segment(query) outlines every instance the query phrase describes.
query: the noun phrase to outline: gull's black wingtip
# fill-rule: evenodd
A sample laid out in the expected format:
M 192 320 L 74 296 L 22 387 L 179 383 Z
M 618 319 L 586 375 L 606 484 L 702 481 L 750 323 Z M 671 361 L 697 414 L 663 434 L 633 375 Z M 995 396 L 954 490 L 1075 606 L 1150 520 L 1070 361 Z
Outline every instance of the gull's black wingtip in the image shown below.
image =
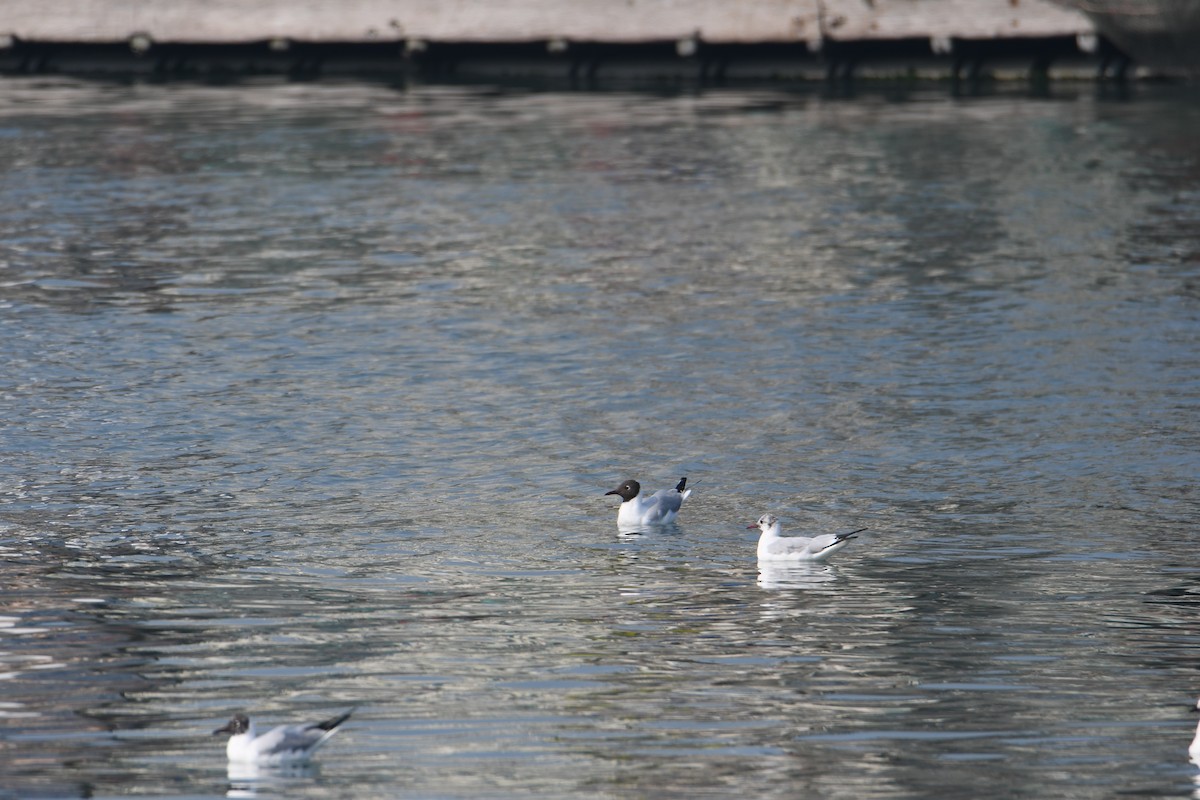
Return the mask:
M 358 710 L 358 706 L 353 708 L 341 715 L 318 723 L 315 727 L 328 731 L 336 728 L 348 719 L 354 712 Z
M 687 481 L 687 477 L 685 476 L 680 479 L 680 480 L 676 487 L 675 486 L 675 491 L 679 492 L 683 492 L 685 488 Z

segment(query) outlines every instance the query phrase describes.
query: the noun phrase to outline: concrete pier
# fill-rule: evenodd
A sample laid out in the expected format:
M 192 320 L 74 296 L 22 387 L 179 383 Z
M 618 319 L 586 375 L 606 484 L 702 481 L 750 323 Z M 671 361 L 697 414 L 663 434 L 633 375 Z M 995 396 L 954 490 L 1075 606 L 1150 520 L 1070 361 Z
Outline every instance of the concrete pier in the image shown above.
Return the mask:
M 911 73 L 916 70 L 955 73 L 1018 60 L 1022 69 L 1045 69 L 1052 63 L 1068 63 L 1093 74 L 1104 49 L 1091 22 L 1082 13 L 1046 0 L 599 0 L 215 0 L 57 0 L 43 5 L 22 0 L 0 0 L 0 70 L 10 73 L 117 69 L 166 73 L 313 71 L 407 71 L 430 68 L 443 72 L 529 70 L 591 76 L 634 69 L 646 73 L 716 75 L 843 73 L 874 68 Z

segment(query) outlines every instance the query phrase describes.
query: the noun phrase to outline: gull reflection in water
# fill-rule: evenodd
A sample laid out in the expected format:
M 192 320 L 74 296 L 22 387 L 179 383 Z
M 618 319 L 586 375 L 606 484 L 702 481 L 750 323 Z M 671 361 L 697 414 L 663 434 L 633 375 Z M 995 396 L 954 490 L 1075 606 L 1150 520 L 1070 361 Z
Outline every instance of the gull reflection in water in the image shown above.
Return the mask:
M 825 564 L 809 562 L 782 562 L 758 561 L 759 574 L 757 582 L 761 588 L 770 590 L 783 589 L 815 589 L 840 579 L 834 567 Z
M 295 784 L 310 780 L 319 774 L 319 766 L 312 762 L 302 762 L 277 765 L 261 765 L 253 763 L 229 762 L 227 770 L 229 785 L 226 796 L 232 798 L 256 798 L 261 789 L 268 794 L 277 794 Z
M 626 540 L 638 538 L 644 536 L 663 536 L 676 535 L 680 533 L 680 528 L 674 523 L 667 524 L 626 524 L 617 526 L 618 538 Z

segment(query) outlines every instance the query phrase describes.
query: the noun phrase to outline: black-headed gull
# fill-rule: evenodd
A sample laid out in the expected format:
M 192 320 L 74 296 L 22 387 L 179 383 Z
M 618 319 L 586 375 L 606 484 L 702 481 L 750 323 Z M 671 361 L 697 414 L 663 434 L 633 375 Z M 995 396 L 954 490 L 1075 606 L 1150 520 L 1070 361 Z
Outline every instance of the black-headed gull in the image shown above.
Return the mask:
M 848 540 L 867 529 L 863 528 L 847 533 L 818 535 L 814 537 L 784 537 L 780 535 L 780 523 L 774 515 L 768 513 L 761 516 L 756 524 L 748 526 L 748 530 L 758 527 L 761 531 L 757 549 L 757 556 L 760 561 L 823 561 L 836 552 L 842 549 L 848 544 Z
M 256 735 L 255 726 L 245 714 L 236 714 L 225 726 L 214 731 L 214 735 L 228 733 L 227 755 L 230 762 L 278 765 L 307 761 L 320 746 L 324 744 L 353 713 L 353 709 L 344 714 L 318 723 L 295 725 L 280 725 L 259 736 Z
M 684 500 L 690 496 L 691 490 L 685 490 L 687 478 L 683 477 L 673 489 L 661 490 L 647 497 L 640 494 L 641 487 L 637 480 L 627 480 L 606 495 L 619 495 L 623 501 L 619 508 L 617 526 L 625 528 L 655 525 L 667 525 L 674 521 Z

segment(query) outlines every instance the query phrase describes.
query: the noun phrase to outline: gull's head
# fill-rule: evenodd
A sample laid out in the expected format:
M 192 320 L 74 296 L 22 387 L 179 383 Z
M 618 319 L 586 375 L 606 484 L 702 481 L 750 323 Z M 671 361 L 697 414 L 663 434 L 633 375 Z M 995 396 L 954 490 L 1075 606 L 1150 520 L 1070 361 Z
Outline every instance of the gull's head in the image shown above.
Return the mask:
M 625 481 L 615 489 L 605 493 L 608 495 L 617 495 L 621 497 L 623 501 L 629 501 L 638 495 L 640 491 L 640 484 L 635 480 L 630 479 Z
M 214 731 L 213 735 L 226 733 L 232 736 L 242 735 L 248 732 L 250 727 L 250 721 L 246 715 L 239 713 L 232 717 L 226 725 Z
M 779 520 L 773 515 L 768 513 L 759 517 L 756 523 L 747 527 L 749 529 L 759 528 L 764 533 L 777 524 Z

